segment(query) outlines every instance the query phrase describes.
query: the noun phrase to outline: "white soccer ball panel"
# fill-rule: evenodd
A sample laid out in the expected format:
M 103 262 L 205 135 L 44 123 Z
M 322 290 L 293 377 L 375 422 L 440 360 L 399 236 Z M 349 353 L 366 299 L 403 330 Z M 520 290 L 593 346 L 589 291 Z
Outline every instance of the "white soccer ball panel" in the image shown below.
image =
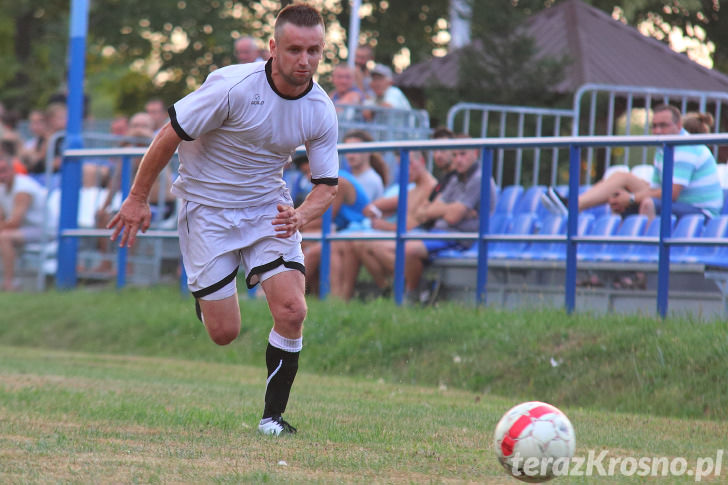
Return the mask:
M 509 474 L 520 480 L 533 483 L 542 482 L 553 478 L 552 466 L 548 466 L 529 469 L 530 475 L 525 475 L 514 469 L 514 458 L 518 457 L 520 468 L 528 458 L 536 459 L 540 464 L 543 459 L 571 458 L 575 450 L 575 440 L 573 428 L 566 415 L 554 406 L 541 402 L 533 401 L 519 404 L 508 410 L 499 421 L 496 427 L 494 439 L 497 458 Z

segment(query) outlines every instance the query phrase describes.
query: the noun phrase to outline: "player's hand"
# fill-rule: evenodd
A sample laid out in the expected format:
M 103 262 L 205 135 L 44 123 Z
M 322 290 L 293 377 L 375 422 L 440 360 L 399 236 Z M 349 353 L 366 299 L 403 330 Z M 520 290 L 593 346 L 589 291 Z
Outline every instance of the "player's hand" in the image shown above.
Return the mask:
M 113 242 L 121 234 L 120 247 L 130 247 L 134 244 L 138 231 L 146 232 L 150 225 L 151 221 L 151 211 L 147 201 L 129 196 L 123 203 L 120 210 L 112 219 L 106 227 L 114 230 L 110 238 Z
M 283 238 L 287 238 L 294 234 L 302 227 L 304 222 L 302 217 L 293 207 L 281 204 L 277 205 L 278 213 L 271 223 L 275 226 L 276 237 Z

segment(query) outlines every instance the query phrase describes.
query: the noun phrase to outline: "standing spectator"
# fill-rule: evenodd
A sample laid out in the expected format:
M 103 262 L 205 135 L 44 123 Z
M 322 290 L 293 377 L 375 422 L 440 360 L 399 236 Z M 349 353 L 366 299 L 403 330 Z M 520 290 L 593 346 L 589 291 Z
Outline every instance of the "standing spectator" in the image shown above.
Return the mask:
M 356 86 L 354 76 L 354 69 L 345 64 L 339 64 L 334 67 L 332 74 L 332 81 L 335 89 L 328 93 L 335 105 L 361 105 L 365 98 L 363 92 Z M 356 114 L 351 108 L 347 109 L 337 106 L 337 112 L 340 118 L 350 120 L 354 118 Z
M 369 200 L 374 200 L 380 197 L 383 193 L 388 181 L 388 168 L 380 154 L 373 152 L 349 152 L 345 156 L 349 172 L 356 178 L 358 182 L 362 185 Z M 371 142 L 374 140 L 368 132 L 361 130 L 353 130 L 344 134 L 343 143 L 358 143 Z
M 121 137 L 126 135 L 128 128 L 129 118 L 125 115 L 120 115 L 113 118 L 110 125 L 110 134 Z
M 145 105 L 145 112 L 151 117 L 153 122 L 155 136 L 162 127 L 166 124 L 169 119 L 165 104 L 160 98 L 152 98 Z
M 14 291 L 18 289 L 14 280 L 17 255 L 17 249 L 26 243 L 40 240 L 43 234 L 43 229 L 46 191 L 34 180 L 28 176 L 14 172 L 10 158 L 7 153 L 0 151 L 0 259 L 2 263 L 3 285 L 3 291 Z
M 235 57 L 239 64 L 243 64 L 261 61 L 264 60 L 260 55 L 260 50 L 255 39 L 249 36 L 245 36 L 237 39 L 234 44 Z
M 405 95 L 400 89 L 393 85 L 393 72 L 389 67 L 382 64 L 376 64 L 371 72 L 371 88 L 374 93 L 374 98 L 367 103 L 375 106 L 407 110 L 411 110 L 411 106 Z
M 356 48 L 354 55 L 355 75 L 355 83 L 364 95 L 366 99 L 375 96 L 370 86 L 371 82 L 370 63 L 373 63 L 374 56 L 371 46 L 367 45 L 361 45 Z
M 279 11 L 274 27 L 274 37 L 270 41 L 271 59 L 267 62 L 225 66 L 211 73 L 202 86 L 169 107 L 170 120 L 155 138 L 143 158 L 128 197 L 110 223 L 113 240 L 121 235 L 120 245 L 133 246 L 139 230 L 146 231 L 152 222 L 149 201 L 152 185 L 179 147 L 180 170 L 172 191 L 183 200 L 178 222 L 180 246 L 188 285 L 195 299 L 197 315 L 214 343 L 229 345 L 240 333 L 241 317 L 236 275 L 243 264 L 249 289 L 261 282 L 273 321 L 266 348 L 267 381 L 262 415 L 257 431 L 267 435 L 293 434 L 297 430 L 283 418 L 297 371 L 303 343 L 302 334 L 306 312 L 304 265 L 299 229 L 324 214 L 335 197 L 338 183 L 337 120 L 333 102 L 313 79 L 323 55 L 325 27 L 319 11 L 305 4 L 291 4 Z M 314 187 L 300 206 L 295 209 L 281 173 L 291 156 L 300 145 L 306 145 Z

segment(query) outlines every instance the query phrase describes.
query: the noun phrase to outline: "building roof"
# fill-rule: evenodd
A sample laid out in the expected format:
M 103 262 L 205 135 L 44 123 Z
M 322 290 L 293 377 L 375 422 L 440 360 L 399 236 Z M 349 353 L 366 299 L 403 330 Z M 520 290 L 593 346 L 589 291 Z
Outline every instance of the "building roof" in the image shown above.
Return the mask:
M 644 35 L 633 27 L 614 19 L 602 11 L 577 0 L 565 0 L 528 18 L 522 26 L 526 34 L 535 40 L 539 57 L 544 56 L 559 58 L 565 55 L 572 61 L 566 69 L 564 80 L 553 89 L 558 92 L 572 92 L 582 85 L 589 83 L 710 91 L 728 91 L 728 76 L 692 61 L 685 55 L 674 51 L 662 42 Z M 406 88 L 423 88 L 431 84 L 441 84 L 447 87 L 455 87 L 457 79 L 460 49 L 445 56 L 412 65 L 395 78 L 395 85 Z

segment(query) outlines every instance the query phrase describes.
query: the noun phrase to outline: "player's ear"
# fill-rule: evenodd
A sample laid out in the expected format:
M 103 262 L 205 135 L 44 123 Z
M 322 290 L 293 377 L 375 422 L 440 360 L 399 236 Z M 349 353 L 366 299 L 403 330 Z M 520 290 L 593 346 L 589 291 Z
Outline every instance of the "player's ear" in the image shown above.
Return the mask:
M 271 39 L 269 41 L 269 50 L 272 58 L 273 57 L 275 56 L 275 49 L 276 47 L 275 40 L 272 36 Z

